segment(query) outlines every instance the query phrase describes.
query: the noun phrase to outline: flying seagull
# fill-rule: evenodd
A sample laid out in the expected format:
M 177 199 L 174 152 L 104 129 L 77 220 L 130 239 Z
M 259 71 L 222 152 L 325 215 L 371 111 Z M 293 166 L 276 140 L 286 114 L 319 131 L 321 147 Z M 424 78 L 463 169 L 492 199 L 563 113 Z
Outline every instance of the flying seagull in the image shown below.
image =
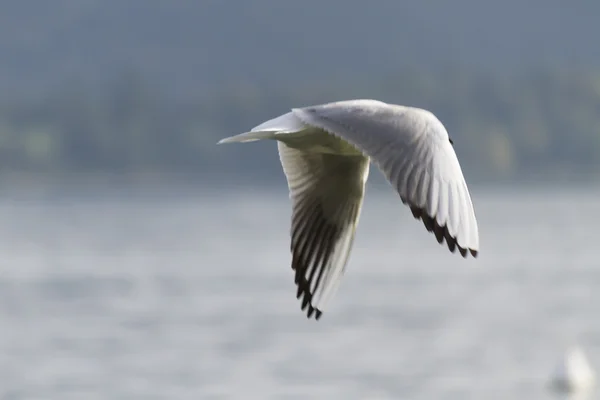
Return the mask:
M 383 172 L 389 182 L 397 191 L 403 204 L 409 207 L 415 219 L 420 219 L 428 231 L 433 232 L 439 244 L 445 242 L 452 253 L 457 249 L 465 259 L 469 253 L 477 258 L 479 246 L 478 226 L 469 192 L 450 138 L 443 124 L 430 112 L 423 109 L 390 104 L 374 100 L 348 100 L 294 109 L 290 112 L 265 122 L 245 133 L 223 139 L 217 143 L 248 142 L 265 139 L 276 140 L 282 166 L 286 177 L 293 206 L 291 226 L 291 249 L 297 296 L 308 318 L 320 319 L 326 305 L 336 291 L 347 264 L 360 214 L 371 160 Z

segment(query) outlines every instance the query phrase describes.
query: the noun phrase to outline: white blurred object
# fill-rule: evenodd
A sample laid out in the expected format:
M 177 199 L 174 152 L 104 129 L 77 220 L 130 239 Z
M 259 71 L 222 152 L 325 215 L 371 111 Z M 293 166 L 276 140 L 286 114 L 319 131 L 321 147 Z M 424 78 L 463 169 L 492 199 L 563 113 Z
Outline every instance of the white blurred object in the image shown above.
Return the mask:
M 573 347 L 564 353 L 563 358 L 557 366 L 551 379 L 551 384 L 553 389 L 559 392 L 566 393 L 571 393 L 587 391 L 593 387 L 595 382 L 595 375 L 583 351 L 577 347 Z

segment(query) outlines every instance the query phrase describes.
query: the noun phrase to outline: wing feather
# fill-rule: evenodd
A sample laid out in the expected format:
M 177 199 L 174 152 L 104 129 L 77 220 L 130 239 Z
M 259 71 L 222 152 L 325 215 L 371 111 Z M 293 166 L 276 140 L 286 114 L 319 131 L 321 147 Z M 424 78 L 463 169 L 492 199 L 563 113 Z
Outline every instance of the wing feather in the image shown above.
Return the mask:
M 475 258 L 479 250 L 479 239 L 477 222 L 469 192 L 459 163 L 447 133 L 441 122 L 432 113 L 421 109 L 392 105 L 372 100 L 353 100 L 291 110 L 305 124 L 319 128 L 348 142 L 368 156 L 379 167 L 400 196 L 401 200 L 410 207 L 414 217 L 421 220 L 428 231 L 433 232 L 439 243 L 445 242 L 452 253 L 458 248 L 464 258 L 469 251 Z
M 283 169 L 285 173 L 293 205 L 291 236 L 292 268 L 295 272 L 295 283 L 297 287 L 297 298 L 301 300 L 301 309 L 306 311 L 307 317 L 320 318 L 327 303 L 335 292 L 346 267 L 361 209 L 365 183 L 368 172 L 368 158 L 359 156 L 343 156 L 305 151 L 292 147 L 279 140 L 278 148 Z

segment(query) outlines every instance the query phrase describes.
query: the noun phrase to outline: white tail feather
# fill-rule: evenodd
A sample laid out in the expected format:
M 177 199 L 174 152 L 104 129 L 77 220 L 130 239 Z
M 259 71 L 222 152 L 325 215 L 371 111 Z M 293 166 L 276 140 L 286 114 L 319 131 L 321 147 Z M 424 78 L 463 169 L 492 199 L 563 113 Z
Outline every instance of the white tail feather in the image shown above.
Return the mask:
M 290 112 L 283 115 L 267 121 L 257 126 L 251 130 L 251 132 L 264 131 L 274 131 L 282 133 L 291 133 L 300 131 L 306 128 L 302 121 L 291 112 Z
M 307 127 L 291 112 L 267 121 L 257 126 L 250 131 L 220 140 L 217 144 L 240 142 L 249 142 L 266 139 L 274 139 L 277 134 L 286 133 L 292 133 L 300 131 Z
M 233 143 L 238 142 L 242 143 L 245 142 L 249 142 L 266 139 L 270 139 L 275 136 L 275 132 L 269 131 L 263 131 L 255 132 L 251 131 L 222 139 L 216 144 Z

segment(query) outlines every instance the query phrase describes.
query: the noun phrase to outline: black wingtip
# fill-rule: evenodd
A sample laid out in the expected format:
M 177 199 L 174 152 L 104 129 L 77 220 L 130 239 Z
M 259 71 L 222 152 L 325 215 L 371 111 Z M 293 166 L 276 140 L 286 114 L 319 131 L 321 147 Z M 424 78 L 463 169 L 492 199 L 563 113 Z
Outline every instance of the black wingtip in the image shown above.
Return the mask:
M 314 319 L 317 320 L 321 319 L 322 311 L 312 306 L 311 301 L 312 295 L 311 297 L 309 293 L 304 293 L 304 296 L 301 303 L 301 310 L 306 312 L 306 315 L 309 320 L 314 314 Z
M 323 312 L 311 306 L 309 306 L 307 313 L 307 318 L 309 319 L 314 315 L 315 318 L 314 319 L 318 321 L 321 317 Z
M 323 313 L 322 312 L 322 311 L 316 309 L 315 320 L 319 321 Z
M 453 140 L 449 137 L 449 141 L 453 146 L 454 144 Z
M 427 214 L 425 210 L 419 207 L 411 206 L 410 209 L 414 218 L 422 221 L 427 231 L 432 232 L 435 236 L 439 244 L 443 244 L 445 242 L 450 252 L 455 253 L 457 248 L 458 248 L 460 254 L 463 258 L 467 258 L 469 253 L 476 259 L 478 255 L 478 251 L 461 247 L 457 242 L 455 238 L 451 236 L 446 225 L 440 226 L 434 218 Z
M 311 304 L 312 300 L 312 295 L 309 289 L 309 283 L 306 279 L 302 274 L 302 270 L 298 268 L 298 258 L 294 256 L 292 264 L 296 272 L 295 275 L 295 284 L 297 285 L 296 298 L 301 300 L 300 305 L 301 310 L 305 312 L 308 319 L 314 316 L 314 320 L 319 320 L 322 315 L 322 311 L 316 308 Z

